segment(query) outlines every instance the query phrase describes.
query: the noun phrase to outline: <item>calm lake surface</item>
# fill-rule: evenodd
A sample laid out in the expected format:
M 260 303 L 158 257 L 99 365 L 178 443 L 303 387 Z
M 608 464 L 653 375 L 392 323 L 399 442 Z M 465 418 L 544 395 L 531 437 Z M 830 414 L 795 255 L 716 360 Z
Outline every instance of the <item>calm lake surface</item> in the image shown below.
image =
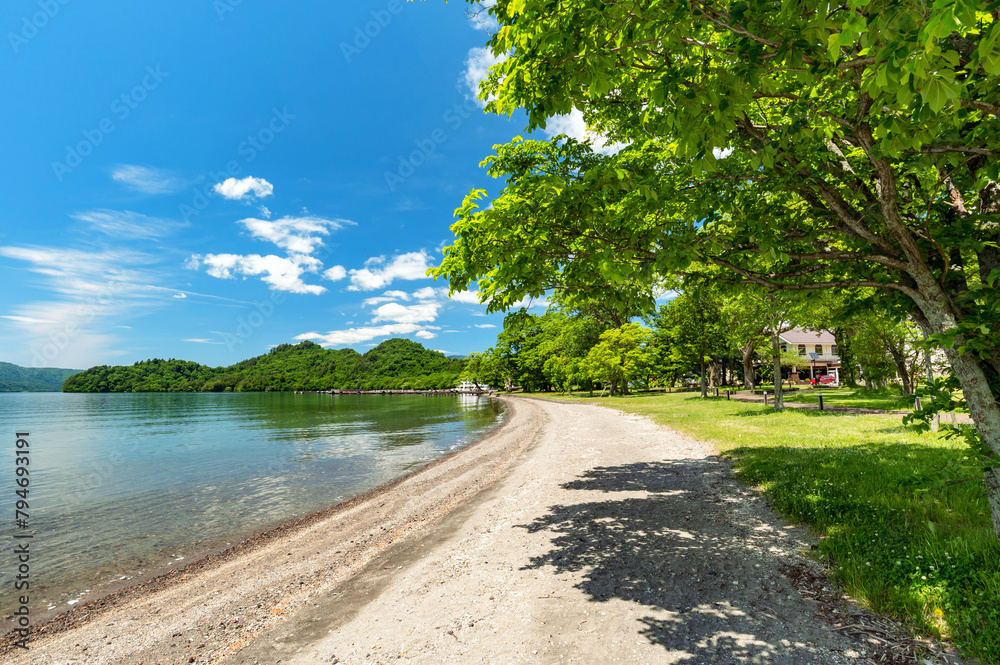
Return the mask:
M 0 564 L 4 617 L 13 612 L 13 546 L 15 489 L 14 454 L 15 432 L 30 432 L 30 472 L 31 579 L 33 612 L 61 608 L 97 591 L 102 584 L 170 565 L 183 565 L 193 552 L 226 544 L 272 524 L 321 509 L 389 481 L 478 438 L 503 420 L 504 404 L 485 398 L 464 395 L 344 396 L 281 393 L 177 394 L 104 394 L 0 393 L 0 435 L 8 439 L 0 468 L 0 487 L 5 487 Z

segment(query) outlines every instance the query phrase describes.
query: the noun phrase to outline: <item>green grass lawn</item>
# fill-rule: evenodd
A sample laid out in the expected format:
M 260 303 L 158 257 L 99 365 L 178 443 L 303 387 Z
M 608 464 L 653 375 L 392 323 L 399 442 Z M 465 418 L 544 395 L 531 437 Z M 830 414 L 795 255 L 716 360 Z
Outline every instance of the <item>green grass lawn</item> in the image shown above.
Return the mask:
M 785 517 L 810 525 L 822 540 L 818 550 L 846 591 L 876 611 L 907 620 L 917 631 L 949 639 L 985 662 L 1000 663 L 1000 546 L 993 532 L 978 465 L 962 442 L 902 426 L 900 416 L 860 415 L 792 409 L 776 414 L 771 407 L 716 398 L 702 399 L 689 393 L 590 398 L 583 395 L 563 397 L 605 405 L 644 416 L 709 443 L 728 458 L 742 481 L 760 488 Z M 933 482 L 945 475 L 974 480 L 944 485 Z

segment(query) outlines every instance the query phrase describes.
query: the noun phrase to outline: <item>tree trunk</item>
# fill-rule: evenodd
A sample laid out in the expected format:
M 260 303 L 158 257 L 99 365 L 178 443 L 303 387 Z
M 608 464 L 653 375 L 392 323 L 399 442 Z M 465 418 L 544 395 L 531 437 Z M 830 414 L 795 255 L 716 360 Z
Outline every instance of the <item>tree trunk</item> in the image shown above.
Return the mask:
M 782 384 L 779 334 L 775 333 L 772 337 L 773 365 L 774 381 L 774 407 L 775 411 L 783 411 L 783 395 Z
M 850 341 L 854 334 L 854 330 L 843 328 L 837 328 L 835 331 L 835 338 L 838 348 L 838 356 L 841 362 L 841 380 L 849 387 L 854 388 L 858 388 L 858 378 L 856 374 L 856 370 L 854 356 L 850 345 Z
M 967 343 L 963 335 L 957 335 L 953 347 L 943 349 L 960 384 L 971 416 L 980 435 L 995 459 L 1000 456 L 1000 408 L 986 375 L 975 354 L 969 353 L 960 354 L 957 350 Z M 957 328 L 957 323 L 944 294 L 932 276 L 928 275 L 926 279 L 916 279 L 921 290 L 914 299 L 922 315 L 918 322 L 929 334 L 940 333 Z M 1000 540 L 1000 470 L 993 468 L 985 472 L 984 482 L 996 537 Z
M 707 395 L 706 369 L 706 365 L 703 358 L 700 363 L 700 377 L 701 397 L 706 399 Z
M 744 388 L 748 390 L 753 390 L 755 377 L 753 363 L 754 346 L 748 344 L 740 349 L 742 356 L 744 380 Z
M 894 344 L 886 341 L 886 347 L 893 359 L 902 382 L 903 393 L 910 396 L 913 392 L 911 384 L 909 372 L 905 358 L 901 350 Z

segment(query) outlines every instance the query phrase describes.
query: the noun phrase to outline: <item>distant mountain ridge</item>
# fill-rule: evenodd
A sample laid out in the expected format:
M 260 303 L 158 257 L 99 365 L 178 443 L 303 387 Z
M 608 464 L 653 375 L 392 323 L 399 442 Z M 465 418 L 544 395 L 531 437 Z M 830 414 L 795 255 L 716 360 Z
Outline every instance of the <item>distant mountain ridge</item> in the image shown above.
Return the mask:
M 66 379 L 75 374 L 82 372 L 84 370 L 53 368 L 29 368 L 5 362 L 0 362 L 0 392 L 56 392 L 60 391 Z
M 68 378 L 62 386 L 63 392 L 242 392 L 345 389 L 357 388 L 368 390 L 409 389 L 442 389 L 456 386 L 466 362 L 447 358 L 440 352 L 428 350 L 420 344 L 406 339 L 395 338 L 386 341 L 362 355 L 352 349 L 327 350 L 312 342 L 279 345 L 266 354 L 245 360 L 229 367 L 210 367 L 189 361 L 152 359 L 127 366 L 97 366 Z

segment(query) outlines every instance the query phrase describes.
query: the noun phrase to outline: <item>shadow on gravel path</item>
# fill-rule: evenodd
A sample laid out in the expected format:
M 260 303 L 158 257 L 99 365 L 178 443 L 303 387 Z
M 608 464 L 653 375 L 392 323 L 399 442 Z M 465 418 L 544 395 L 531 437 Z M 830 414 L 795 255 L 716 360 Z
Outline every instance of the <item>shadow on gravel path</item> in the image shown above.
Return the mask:
M 665 611 L 643 618 L 642 636 L 670 651 L 678 663 L 774 663 L 797 665 L 805 663 L 866 662 L 852 659 L 825 660 L 818 651 L 844 653 L 849 643 L 828 629 L 780 571 L 785 551 L 796 546 L 788 525 L 780 523 L 757 496 L 737 484 L 729 474 L 727 465 L 718 458 L 631 464 L 591 469 L 561 488 L 580 493 L 582 502 L 551 506 L 548 514 L 523 527 L 531 533 L 547 531 L 552 533 L 552 550 L 531 559 L 528 569 L 552 566 L 556 573 L 571 572 L 584 573 L 579 588 L 598 604 L 618 599 Z M 633 496 L 612 498 L 625 491 Z

